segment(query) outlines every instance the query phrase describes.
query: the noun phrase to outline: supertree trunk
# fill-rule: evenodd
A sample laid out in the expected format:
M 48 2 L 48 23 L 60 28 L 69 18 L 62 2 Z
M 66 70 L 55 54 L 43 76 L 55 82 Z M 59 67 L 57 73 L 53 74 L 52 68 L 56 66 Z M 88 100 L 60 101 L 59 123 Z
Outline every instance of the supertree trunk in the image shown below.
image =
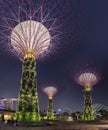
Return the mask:
M 49 99 L 48 106 L 47 116 L 47 120 L 54 120 L 55 119 L 54 114 L 53 104 L 52 99 Z
M 95 119 L 94 116 L 94 115 L 92 107 L 92 101 L 91 90 L 89 91 L 88 92 L 85 88 L 84 93 L 84 111 L 82 116 L 82 120 L 87 121 L 91 121 Z
M 36 62 L 34 58 L 28 58 L 23 61 L 22 70 L 22 71 L 21 88 L 19 94 L 18 101 L 18 105 L 16 115 L 16 120 L 19 122 L 31 123 L 36 122 L 34 123 L 40 122 L 39 106 L 38 101 L 37 85 L 36 82 L 36 70 L 35 72 L 36 66 Z

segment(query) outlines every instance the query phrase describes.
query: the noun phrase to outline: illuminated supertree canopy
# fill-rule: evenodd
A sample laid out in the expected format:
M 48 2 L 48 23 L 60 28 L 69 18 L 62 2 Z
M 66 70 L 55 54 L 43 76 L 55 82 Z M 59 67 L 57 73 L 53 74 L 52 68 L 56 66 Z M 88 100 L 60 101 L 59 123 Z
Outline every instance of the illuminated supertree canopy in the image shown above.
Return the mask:
M 97 79 L 95 75 L 96 74 L 90 73 L 84 73 L 80 75 L 79 78 L 79 84 L 86 87 L 87 86 L 92 86 L 96 84 L 97 83 Z
M 43 89 L 43 91 L 48 97 L 52 99 L 53 97 L 57 92 L 57 88 L 53 87 L 47 87 Z
M 74 78 L 75 82 L 79 84 L 85 88 L 90 87 L 88 88 L 92 89 L 92 87 L 100 81 L 100 79 L 101 69 L 99 65 L 97 66 L 93 63 L 87 62 L 86 64 L 86 62 L 81 64 L 77 66 L 76 65 L 76 69 L 75 67 L 74 70 L 78 70 L 74 73 L 73 77 L 74 75 Z
M 36 57 L 40 54 L 44 52 L 45 50 L 46 52 L 46 50 L 50 44 L 50 40 L 51 38 L 48 30 L 45 26 L 38 22 L 31 20 L 27 21 L 25 21 L 20 23 L 12 30 L 11 39 L 11 43 L 16 51 L 17 51 L 26 58 L 27 56 L 31 54 L 31 56 L 34 55 Z
M 0 13 L 0 19 L 1 17 L 0 26 L 0 36 L 1 34 L 0 40 L 3 44 L 5 41 L 14 53 L 16 56 L 16 53 L 19 57 L 24 58 L 28 56 L 37 58 L 46 54 L 52 50 L 49 48 L 53 48 L 57 47 L 55 46 L 59 41 L 61 37 L 62 32 L 60 29 L 64 21 L 62 17 L 63 11 L 65 10 L 64 3 L 66 6 L 68 2 L 66 3 L 55 0 L 51 1 L 43 0 L 36 0 L 38 1 L 30 0 L 18 0 L 14 1 L 2 0 L 0 2 L 0 9 L 2 10 Z M 42 53 L 45 52 L 47 53 Z

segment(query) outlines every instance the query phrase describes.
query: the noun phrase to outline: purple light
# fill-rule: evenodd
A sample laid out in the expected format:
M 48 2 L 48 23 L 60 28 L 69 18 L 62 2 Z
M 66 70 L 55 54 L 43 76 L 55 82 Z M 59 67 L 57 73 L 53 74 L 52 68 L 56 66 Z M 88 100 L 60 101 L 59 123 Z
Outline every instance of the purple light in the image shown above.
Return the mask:
M 25 21 L 20 23 L 12 30 L 11 37 L 11 43 L 15 50 L 24 57 L 26 54 L 27 53 L 33 53 L 35 57 L 36 57 L 42 53 L 47 50 L 50 44 L 50 38 L 51 40 L 49 32 L 45 26 L 38 22 L 31 20 L 28 21 Z
M 85 87 L 88 86 L 92 86 L 96 84 L 97 83 L 97 79 L 95 75 L 96 74 L 90 73 L 84 73 L 80 75 L 78 81 L 79 84 Z
M 0 7 L 2 11 L 0 13 L 1 22 L 0 23 L 0 35 L 1 35 L 0 39 L 1 43 L 8 43 L 8 46 L 6 45 L 16 56 L 16 53 L 19 57 L 24 58 L 26 52 L 27 53 L 32 53 L 36 59 L 40 57 L 45 55 L 43 54 L 47 54 L 51 51 L 51 53 L 56 46 L 55 45 L 59 42 L 61 35 L 60 27 L 62 23 L 62 21 L 60 25 L 60 21 L 58 23 L 58 19 L 60 20 L 60 11 L 57 11 L 59 5 L 59 8 L 63 8 L 62 5 L 62 3 L 55 0 L 51 2 L 49 1 L 44 1 L 42 0 L 38 1 L 38 0 L 34 2 L 33 0 L 29 1 L 30 0 L 25 1 L 25 0 L 20 1 L 20 0 L 11 1 L 5 0 L 7 1 L 1 0 L 0 3 Z M 59 14 L 59 18 L 58 16 Z

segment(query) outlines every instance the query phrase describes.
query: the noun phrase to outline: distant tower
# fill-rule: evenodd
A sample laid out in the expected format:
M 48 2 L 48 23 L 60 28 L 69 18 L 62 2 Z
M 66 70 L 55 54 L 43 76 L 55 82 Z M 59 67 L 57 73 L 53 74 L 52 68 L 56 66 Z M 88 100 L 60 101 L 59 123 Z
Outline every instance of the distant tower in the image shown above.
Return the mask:
M 97 80 L 96 76 L 92 73 L 84 73 L 80 75 L 78 81 L 80 85 L 84 86 L 84 111 L 82 116 L 82 120 L 87 121 L 91 121 L 95 119 L 94 114 L 92 107 L 92 98 L 91 94 L 92 86 L 96 84 Z
M 57 93 L 57 89 L 54 87 L 47 87 L 43 89 L 43 92 L 47 95 L 49 100 L 48 105 L 47 118 L 47 120 L 54 120 L 55 119 L 54 114 L 53 101 L 52 102 L 53 96 Z

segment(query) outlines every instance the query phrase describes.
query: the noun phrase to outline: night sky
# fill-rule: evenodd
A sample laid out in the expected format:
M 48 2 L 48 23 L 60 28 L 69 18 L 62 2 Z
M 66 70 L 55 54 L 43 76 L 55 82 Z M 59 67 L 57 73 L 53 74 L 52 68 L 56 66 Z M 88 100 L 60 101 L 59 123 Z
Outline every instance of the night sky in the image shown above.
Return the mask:
M 79 72 L 81 69 L 83 72 L 85 64 L 89 64 L 90 69 L 94 70 L 99 77 L 100 75 L 100 79 L 99 83 L 94 86 L 92 93 L 93 99 L 93 103 L 104 104 L 102 105 L 108 106 L 108 79 L 107 81 L 108 75 L 108 18 L 108 0 L 69 0 L 69 4 L 65 11 L 65 18 L 64 16 L 65 22 L 62 27 L 65 32 L 63 34 L 57 49 L 54 54 L 49 55 L 41 60 L 37 60 L 37 64 L 36 68 L 37 74 L 38 89 L 39 101 L 40 109 L 42 110 L 47 109 L 48 97 L 42 92 L 41 88 L 47 86 L 54 86 L 58 88 L 58 93 L 54 97 L 53 102 L 54 100 L 54 107 L 56 111 L 59 109 L 63 111 L 68 108 L 72 110 L 72 112 L 77 111 L 83 111 L 83 87 L 77 84 L 74 80 L 74 78 Z M 8 49 L 6 50 L 1 46 L 0 55 L 0 98 L 17 98 L 20 87 L 21 72 L 22 62 L 15 56 L 11 55 Z

